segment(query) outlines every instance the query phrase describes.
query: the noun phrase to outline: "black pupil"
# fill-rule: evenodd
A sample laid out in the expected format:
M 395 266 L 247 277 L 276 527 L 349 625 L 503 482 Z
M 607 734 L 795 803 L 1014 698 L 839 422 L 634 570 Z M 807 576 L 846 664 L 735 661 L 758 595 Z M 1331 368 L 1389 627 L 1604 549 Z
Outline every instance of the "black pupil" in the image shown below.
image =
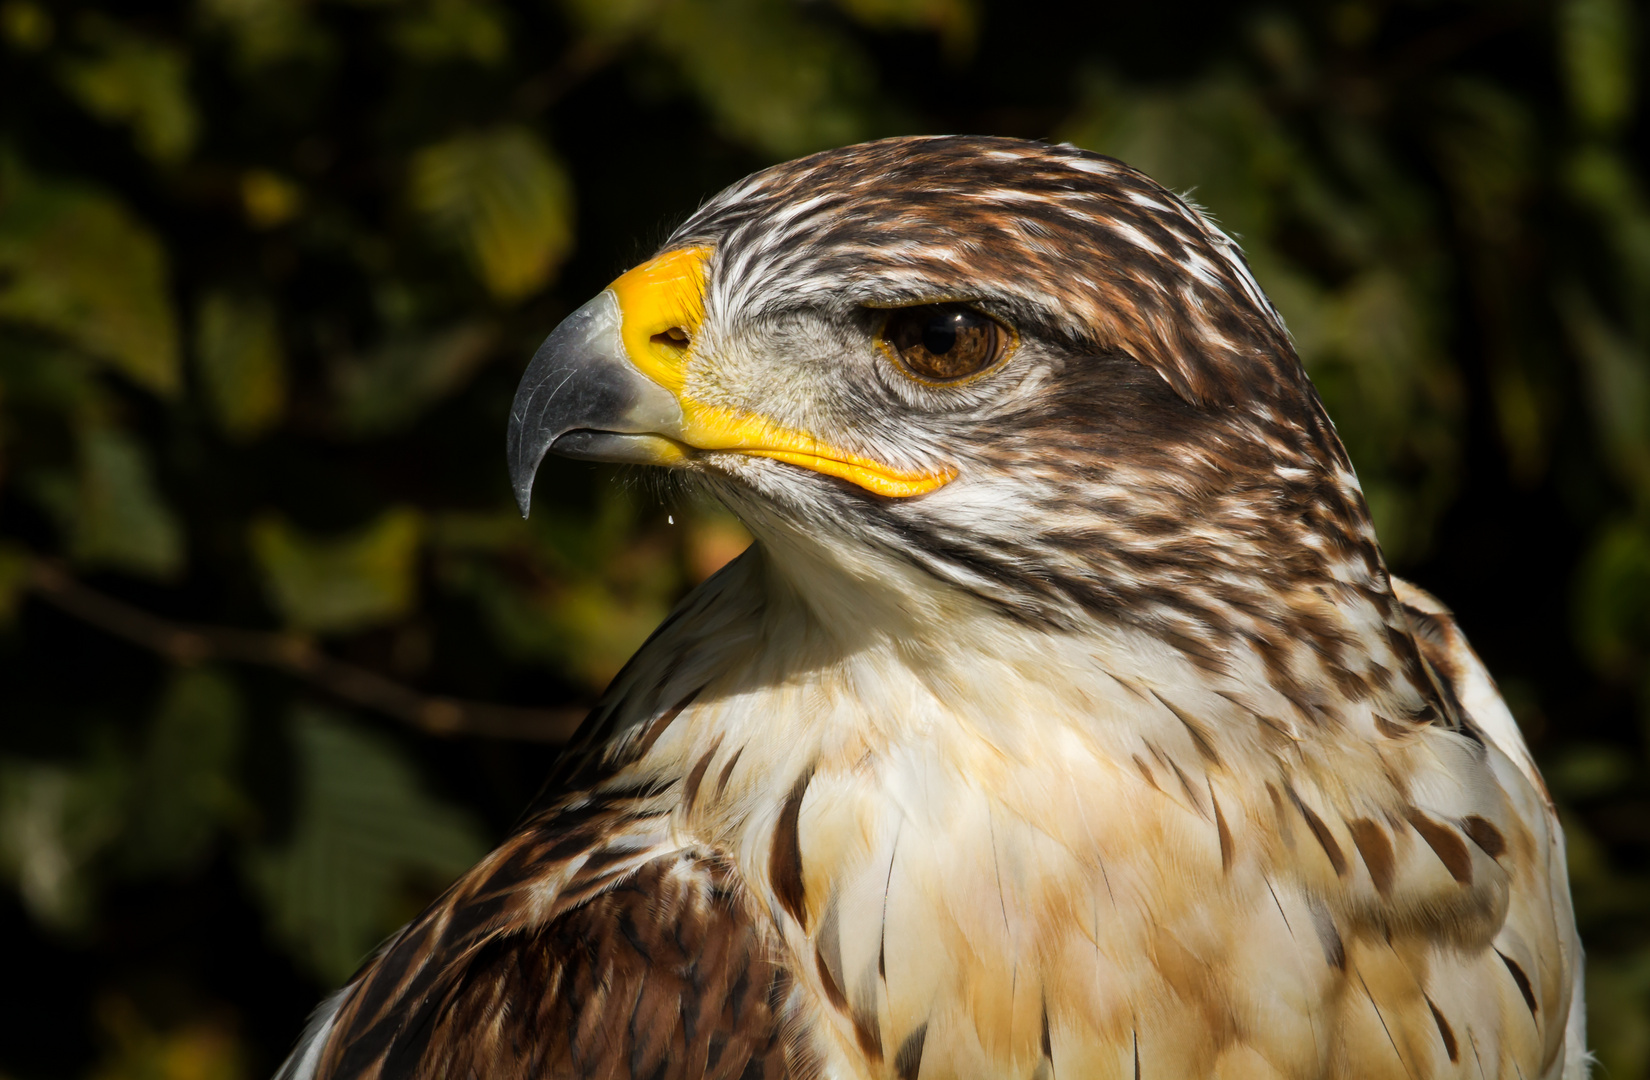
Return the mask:
M 935 356 L 941 356 L 947 353 L 955 346 L 960 326 L 966 316 L 961 311 L 942 315 L 932 320 L 924 327 L 921 340 L 924 347 Z
M 990 365 L 999 354 L 1002 340 L 998 325 L 989 317 L 960 305 L 925 305 L 901 309 L 891 315 L 884 329 L 885 339 L 910 371 L 923 378 L 949 381 L 973 375 Z

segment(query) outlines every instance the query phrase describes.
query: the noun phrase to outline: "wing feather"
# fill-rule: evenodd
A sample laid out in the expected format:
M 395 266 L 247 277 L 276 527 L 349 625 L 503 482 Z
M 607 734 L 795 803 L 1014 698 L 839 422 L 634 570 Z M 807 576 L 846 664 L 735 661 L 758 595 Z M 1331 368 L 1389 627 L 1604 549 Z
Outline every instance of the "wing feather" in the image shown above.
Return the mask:
M 754 917 L 734 863 L 715 851 L 672 844 L 655 821 L 618 801 L 603 807 L 584 799 L 578 807 L 543 813 L 468 874 L 381 950 L 348 985 L 320 1008 L 277 1080 L 434 1080 L 455 1077 L 550 1077 L 655 1080 L 772 1080 L 811 1072 L 803 1045 L 787 1035 L 794 986 L 767 925 Z
M 1422 655 L 1461 703 L 1467 723 L 1503 763 L 1498 780 L 1535 840 L 1546 888 L 1513 893 L 1524 900 L 1509 909 L 1502 941 L 1518 941 L 1527 929 L 1532 940 L 1557 940 L 1560 970 L 1527 972 L 1520 966 L 1513 978 L 1525 1000 L 1535 1000 L 1527 982 L 1531 975 L 1539 975 L 1549 993 L 1541 995 L 1562 1004 L 1563 1026 L 1547 1021 L 1544 1030 L 1548 1047 L 1563 1046 L 1547 1076 L 1578 1080 L 1586 1076 L 1591 1060 L 1585 1049 L 1584 965 L 1581 944 L 1575 932 L 1563 836 L 1554 805 L 1517 724 L 1488 671 L 1469 644 L 1450 610 L 1432 595 L 1407 582 L 1393 578 L 1394 591 L 1402 603 Z M 1493 829 L 1472 838 L 1482 849 L 1486 838 L 1492 849 L 1504 839 Z M 1468 836 L 1489 823 L 1468 820 Z

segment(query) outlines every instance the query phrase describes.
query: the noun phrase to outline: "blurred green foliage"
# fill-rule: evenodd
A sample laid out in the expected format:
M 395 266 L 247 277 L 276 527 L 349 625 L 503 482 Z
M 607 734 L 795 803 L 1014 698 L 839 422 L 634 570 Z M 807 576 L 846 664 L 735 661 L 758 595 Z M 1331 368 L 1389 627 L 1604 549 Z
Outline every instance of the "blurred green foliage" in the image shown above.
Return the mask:
M 487 852 L 482 833 L 468 815 L 427 796 L 404 753 L 386 736 L 358 731 L 331 715 L 305 710 L 294 715 L 291 722 L 297 745 L 300 782 L 293 835 L 279 850 L 255 850 L 248 855 L 248 878 L 273 914 L 276 936 L 317 972 L 337 982 L 348 976 L 362 959 L 361 943 L 381 937 L 384 926 L 407 920 L 421 905 L 395 901 L 410 877 L 427 891 L 440 889 Z
M 1238 236 L 1279 306 L 1358 466 L 1392 564 L 1451 602 L 1502 685 L 1563 804 L 1590 974 L 1594 1043 L 1612 1078 L 1650 1077 L 1650 117 L 1645 105 L 1647 12 L 1628 0 L 1337 0 L 1069 7 L 959 0 L 0 0 L 0 953 L 32 989 L 0 1034 L 0 1076 L 234 1080 L 268 1074 L 317 996 L 506 830 L 553 760 L 552 746 L 406 725 L 451 698 L 535 706 L 587 703 L 683 592 L 740 550 L 742 532 L 712 508 L 661 502 L 634 474 L 547 462 L 531 522 L 516 516 L 503 472 L 502 433 L 515 378 L 541 336 L 710 193 L 764 163 L 863 138 L 917 131 L 969 131 L 1061 139 L 1125 158 L 1195 199 Z M 345 703 L 399 694 L 427 707 L 345 711 Z M 67 595 L 52 585 L 66 571 L 93 590 Z

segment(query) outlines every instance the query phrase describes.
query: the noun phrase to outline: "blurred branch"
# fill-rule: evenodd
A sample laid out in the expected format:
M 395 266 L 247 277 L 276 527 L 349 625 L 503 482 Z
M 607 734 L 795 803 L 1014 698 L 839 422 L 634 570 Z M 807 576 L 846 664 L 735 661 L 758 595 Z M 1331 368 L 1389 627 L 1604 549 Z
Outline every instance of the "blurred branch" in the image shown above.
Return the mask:
M 185 624 L 160 617 L 91 589 L 51 562 L 38 560 L 31 567 L 26 586 L 44 601 L 88 624 L 184 665 L 219 660 L 272 667 L 309 683 L 339 699 L 398 719 L 425 733 L 441 737 L 470 736 L 554 743 L 566 742 L 586 714 L 583 708 L 539 709 L 519 708 L 426 695 L 370 670 L 329 657 L 304 636 Z
M 1442 26 L 1411 41 L 1399 52 L 1387 76 L 1387 81 L 1396 84 L 1411 80 L 1445 65 L 1491 38 L 1514 31 L 1527 21 L 1527 15 L 1510 5 L 1506 7 L 1490 7 L 1476 14 Z
M 515 104 L 518 114 L 531 116 L 542 112 L 558 102 L 570 91 L 613 61 L 633 39 L 631 35 L 601 38 L 586 38 L 571 45 L 553 65 L 528 79 L 516 92 Z

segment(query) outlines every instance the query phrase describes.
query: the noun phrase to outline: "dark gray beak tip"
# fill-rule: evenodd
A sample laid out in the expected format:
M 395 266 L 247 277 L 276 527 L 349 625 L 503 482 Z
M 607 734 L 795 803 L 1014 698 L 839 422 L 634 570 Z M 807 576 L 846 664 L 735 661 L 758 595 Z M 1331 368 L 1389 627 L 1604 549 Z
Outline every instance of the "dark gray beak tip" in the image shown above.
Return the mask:
M 524 373 L 513 400 L 507 436 L 507 458 L 513 492 L 524 519 L 528 517 L 533 484 L 537 469 L 556 438 L 568 429 L 589 422 L 586 414 L 602 402 L 593 402 L 590 382 L 601 383 L 604 369 L 622 360 L 622 345 L 618 338 L 619 312 L 616 298 L 606 290 L 569 315 L 541 344 Z
M 528 516 L 535 475 L 545 455 L 555 446 L 557 453 L 596 460 L 627 460 L 589 452 L 593 439 L 603 433 L 623 434 L 668 433 L 681 424 L 681 410 L 675 396 L 634 368 L 625 351 L 620 331 L 622 318 L 616 295 L 606 289 L 570 315 L 543 341 L 524 373 L 512 404 L 507 439 L 507 455 L 512 489 L 524 519 Z
M 524 451 L 521 426 L 513 417 L 510 425 L 507 451 L 511 484 L 514 497 L 523 518 L 529 517 L 533 485 L 538 465 L 547 447 L 540 449 L 537 455 Z
M 538 467 L 548 449 L 551 440 L 543 437 L 546 433 L 528 430 L 531 425 L 524 425 L 518 410 L 522 403 L 518 398 L 517 409 L 513 409 L 507 440 L 507 455 L 512 491 L 523 518 L 528 519 L 534 482 Z

